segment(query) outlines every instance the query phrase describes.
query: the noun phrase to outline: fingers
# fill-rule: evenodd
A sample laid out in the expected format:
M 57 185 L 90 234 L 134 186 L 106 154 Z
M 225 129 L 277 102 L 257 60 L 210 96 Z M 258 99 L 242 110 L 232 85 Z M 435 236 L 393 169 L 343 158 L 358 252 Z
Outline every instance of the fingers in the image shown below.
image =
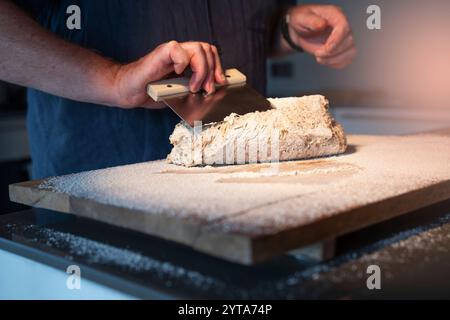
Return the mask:
M 140 106 L 151 108 L 161 107 L 161 104 L 155 104 L 153 100 L 149 99 L 145 89 L 148 83 L 162 79 L 174 72 L 181 75 L 189 66 L 193 73 L 189 83 L 189 89 L 193 92 L 197 92 L 202 88 L 209 93 L 215 92 L 215 82 L 221 83 L 225 81 L 219 55 L 216 47 L 206 43 L 194 42 L 179 43 L 176 41 L 170 41 L 159 46 L 154 50 L 140 59 L 131 63 L 122 66 L 115 72 L 114 81 L 115 90 L 117 93 L 117 104 L 125 108 Z
M 323 46 L 314 54 L 321 57 L 332 56 L 338 54 L 340 50 L 342 53 L 342 46 L 346 46 L 344 45 L 345 40 L 350 40 L 353 44 L 353 37 L 350 39 L 346 39 L 353 34 L 352 33 L 349 22 L 346 17 L 342 10 L 339 7 L 327 5 L 325 6 L 314 7 L 315 12 L 322 15 L 326 19 L 328 24 L 331 28 L 331 32 Z
M 292 20 L 290 24 L 292 30 L 296 32 L 301 46 L 305 51 L 314 55 L 319 63 L 339 68 L 343 65 L 347 65 L 354 57 L 356 50 L 354 44 L 354 40 L 349 22 L 344 13 L 339 7 L 332 5 L 301 5 L 291 10 L 290 16 Z
M 316 35 L 321 33 L 326 29 L 328 24 L 326 19 L 323 18 L 307 8 L 303 7 L 299 7 L 298 9 L 293 9 L 294 12 L 291 12 L 288 17 L 290 18 L 288 22 L 292 27 L 300 36 L 307 37 Z
M 333 55 L 337 53 L 337 51 L 342 44 L 344 40 L 351 32 L 348 26 L 346 25 L 340 25 L 338 26 L 333 28 L 333 29 L 325 44 L 316 52 L 316 56 L 329 56 Z
M 213 45 L 206 43 L 201 43 L 202 46 L 206 54 L 208 65 L 208 74 L 202 86 L 205 91 L 209 94 L 215 92 L 215 84 L 216 82 L 220 84 L 225 84 L 226 80 L 217 48 Z
M 215 90 L 215 83 L 224 84 L 226 81 L 217 48 L 215 46 L 202 42 L 188 42 L 180 43 L 176 41 L 171 41 L 160 46 L 145 58 L 144 70 L 153 70 L 150 72 L 146 71 L 146 75 L 147 81 L 159 80 L 168 74 L 174 71 L 178 74 L 182 74 L 188 67 L 192 70 L 192 75 L 189 84 L 189 89 L 193 92 L 197 92 L 202 88 L 208 93 L 213 93 Z
M 225 84 L 226 82 L 225 72 L 224 72 L 221 61 L 220 56 L 218 50 L 216 46 L 212 45 L 211 48 L 214 56 L 215 62 L 215 81 L 220 84 Z
M 206 54 L 202 46 L 199 42 L 188 42 L 180 44 L 188 54 L 190 58 L 190 67 L 193 73 L 190 80 L 189 87 L 192 92 L 197 92 L 201 89 L 204 82 L 208 74 L 208 63 Z
M 338 44 L 334 50 L 326 51 L 328 50 L 321 48 L 324 50 L 318 50 L 315 55 L 318 58 L 327 58 L 339 55 L 353 48 L 354 48 L 354 40 L 353 36 L 350 32 L 341 43 Z
M 226 81 L 219 54 L 216 46 L 201 42 L 201 45 L 205 53 L 208 68 L 207 70 L 207 74 L 203 83 L 201 87 L 209 94 L 215 92 L 215 83 L 224 84 Z
M 317 57 L 316 59 L 318 63 L 337 69 L 341 69 L 348 65 L 352 62 L 355 57 L 357 52 L 355 48 L 354 47 L 344 52 L 331 57 Z
M 173 64 L 173 68 L 176 73 L 181 75 L 188 65 L 189 67 L 190 59 L 190 58 L 188 54 L 177 41 L 170 41 L 168 44 L 170 52 L 169 53 L 170 58 Z
M 217 48 L 214 46 L 207 43 L 199 42 L 188 42 L 180 44 L 187 52 L 190 58 L 190 67 L 193 72 L 190 83 L 190 90 L 193 92 L 197 92 L 203 88 L 207 93 L 211 93 L 215 91 L 215 82 L 222 84 L 225 83 L 225 79 Z
M 216 60 L 212 51 L 211 45 L 207 43 L 201 43 L 201 44 L 206 55 L 206 58 L 208 66 L 207 75 L 203 84 L 202 83 L 202 88 L 209 94 L 214 92 L 215 90 L 215 62 Z
M 169 74 L 175 71 L 177 74 L 181 74 L 185 68 L 189 65 L 190 58 L 184 49 L 180 45 L 177 41 L 171 41 L 170 42 L 162 44 L 150 53 L 139 60 L 135 65 L 137 65 L 133 79 L 139 78 L 143 81 L 149 82 L 162 79 Z

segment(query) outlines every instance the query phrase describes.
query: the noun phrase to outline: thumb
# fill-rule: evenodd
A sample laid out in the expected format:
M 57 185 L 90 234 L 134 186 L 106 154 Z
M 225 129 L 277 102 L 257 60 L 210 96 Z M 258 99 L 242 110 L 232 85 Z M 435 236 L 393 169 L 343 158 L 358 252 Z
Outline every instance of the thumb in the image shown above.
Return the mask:
M 161 79 L 173 72 L 181 74 L 190 62 L 190 57 L 178 42 L 174 41 L 169 42 L 161 45 L 140 60 L 143 62 L 143 67 L 139 69 L 145 73 L 145 75 L 153 81 Z
M 289 14 L 288 19 L 289 25 L 297 32 L 299 36 L 308 37 L 314 36 L 319 34 L 325 30 L 328 25 L 327 20 L 309 10 L 298 14 Z

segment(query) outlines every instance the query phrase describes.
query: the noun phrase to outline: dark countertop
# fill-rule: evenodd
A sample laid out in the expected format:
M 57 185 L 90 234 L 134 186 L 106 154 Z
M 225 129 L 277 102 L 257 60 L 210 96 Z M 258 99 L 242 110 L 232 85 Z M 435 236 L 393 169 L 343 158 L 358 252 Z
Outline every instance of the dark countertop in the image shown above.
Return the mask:
M 324 298 L 343 299 L 368 298 L 450 298 L 450 200 L 443 202 L 339 238 L 337 242 L 337 256 L 329 261 L 319 263 L 303 256 L 286 255 L 266 263 L 250 267 L 237 265 L 196 252 L 184 246 L 146 235 L 67 214 L 63 214 L 45 210 L 33 209 L 0 216 L 0 249 L 64 270 L 74 262 L 80 266 L 86 278 L 126 293 L 142 298 L 162 297 L 171 298 L 231 298 L 305 299 Z M 367 266 L 377 264 L 381 268 L 382 290 L 368 290 L 366 286 Z

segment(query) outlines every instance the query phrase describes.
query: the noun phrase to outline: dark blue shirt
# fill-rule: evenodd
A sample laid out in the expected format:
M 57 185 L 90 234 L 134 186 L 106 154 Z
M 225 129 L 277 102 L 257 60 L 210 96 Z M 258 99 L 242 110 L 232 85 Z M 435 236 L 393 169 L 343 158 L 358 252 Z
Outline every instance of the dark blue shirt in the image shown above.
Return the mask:
M 222 60 L 225 68 L 236 67 L 247 75 L 250 83 L 263 94 L 265 89 L 265 63 L 269 40 L 269 21 L 277 6 L 273 1 L 261 0 L 222 0 L 218 1 L 200 0 L 94 0 L 42 0 L 34 1 L 16 0 L 19 4 L 30 12 L 42 25 L 63 38 L 123 63 L 131 62 L 145 55 L 160 44 L 171 40 L 184 41 L 203 41 L 216 44 L 222 52 Z M 168 138 L 179 119 L 170 109 L 156 110 L 137 109 L 127 110 L 73 101 L 35 90 L 28 90 L 28 126 L 33 166 L 33 177 L 38 178 L 164 158 L 171 149 Z M 81 30 L 70 30 L 66 27 L 67 7 L 74 4 L 81 8 Z

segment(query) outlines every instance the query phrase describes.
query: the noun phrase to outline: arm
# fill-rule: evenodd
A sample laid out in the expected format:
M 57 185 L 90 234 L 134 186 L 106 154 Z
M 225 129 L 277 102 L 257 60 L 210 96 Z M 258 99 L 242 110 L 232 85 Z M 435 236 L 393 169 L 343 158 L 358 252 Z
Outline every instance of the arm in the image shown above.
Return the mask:
M 214 82 L 224 83 L 223 72 L 216 48 L 208 44 L 196 42 L 180 43 L 173 41 L 160 46 L 144 57 L 133 63 L 123 65 L 103 57 L 89 50 L 61 39 L 45 29 L 8 0 L 0 0 L 0 79 L 5 81 L 41 90 L 62 97 L 79 101 L 128 108 L 147 105 L 151 103 L 145 92 L 146 84 L 164 77 L 172 72 L 181 74 L 189 65 L 194 73 L 191 79 L 191 91 L 197 91 L 202 87 L 209 92 L 214 91 Z

